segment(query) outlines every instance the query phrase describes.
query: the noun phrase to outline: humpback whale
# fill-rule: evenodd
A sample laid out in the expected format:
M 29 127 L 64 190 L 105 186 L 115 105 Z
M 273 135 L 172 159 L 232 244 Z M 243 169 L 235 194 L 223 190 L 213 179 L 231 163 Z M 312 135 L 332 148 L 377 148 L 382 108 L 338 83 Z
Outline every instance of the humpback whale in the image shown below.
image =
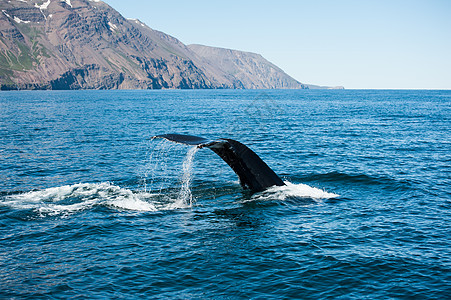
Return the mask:
M 177 134 L 164 134 L 155 136 L 152 138 L 161 138 L 178 143 L 195 146 L 199 148 L 209 148 L 223 159 L 232 169 L 238 176 L 242 187 L 253 192 L 260 192 L 271 186 L 283 186 L 285 184 L 275 172 L 254 152 L 242 143 L 232 139 L 222 138 L 215 140 L 211 140 L 201 137 Z

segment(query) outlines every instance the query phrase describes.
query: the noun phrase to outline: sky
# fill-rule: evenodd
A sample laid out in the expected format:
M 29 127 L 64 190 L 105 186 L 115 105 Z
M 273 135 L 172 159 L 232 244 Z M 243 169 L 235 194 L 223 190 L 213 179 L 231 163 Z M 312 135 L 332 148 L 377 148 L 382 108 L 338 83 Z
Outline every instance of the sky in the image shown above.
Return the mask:
M 309 0 L 248 1 L 244 0 L 211 1 L 201 0 L 180 1 L 176 0 L 103 0 L 127 18 L 137 18 L 152 28 L 170 34 L 186 44 L 200 44 L 258 53 L 281 68 L 288 74 L 302 83 L 330 86 L 343 86 L 348 89 L 451 89 L 451 0 L 379 0 L 375 1 L 365 0 Z

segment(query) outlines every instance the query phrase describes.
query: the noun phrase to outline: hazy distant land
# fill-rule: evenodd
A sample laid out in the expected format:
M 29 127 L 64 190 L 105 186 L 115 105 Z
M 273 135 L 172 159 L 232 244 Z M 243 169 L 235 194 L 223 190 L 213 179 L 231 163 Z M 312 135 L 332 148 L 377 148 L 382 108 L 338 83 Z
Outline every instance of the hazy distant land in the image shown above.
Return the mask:
M 159 31 L 154 30 L 138 20 L 125 18 L 119 13 L 104 2 L 96 0 L 36 1 L 7 1 L 1 0 L 0 8 L 0 89 L 5 90 L 28 89 L 216 89 L 221 88 L 236 89 L 297 89 L 330 88 L 301 83 L 288 75 L 282 70 L 258 54 L 240 51 L 196 45 L 185 45 L 175 38 Z

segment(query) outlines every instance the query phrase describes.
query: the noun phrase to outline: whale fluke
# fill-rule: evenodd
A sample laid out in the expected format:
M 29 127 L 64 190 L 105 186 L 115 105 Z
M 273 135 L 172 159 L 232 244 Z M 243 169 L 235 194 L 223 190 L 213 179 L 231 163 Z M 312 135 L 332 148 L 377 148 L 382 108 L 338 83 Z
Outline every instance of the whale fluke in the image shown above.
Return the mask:
M 170 141 L 183 144 L 195 146 L 202 148 L 206 147 L 210 149 L 222 158 L 232 169 L 239 177 L 241 186 L 245 189 L 249 189 L 253 192 L 260 192 L 271 186 L 281 186 L 285 185 L 278 175 L 255 153 L 245 145 L 232 139 L 223 138 L 215 140 L 209 140 L 205 138 L 196 136 L 175 134 L 165 134 L 152 137 L 155 138 L 163 138 Z
M 163 138 L 170 141 L 183 144 L 190 145 L 198 145 L 205 144 L 212 141 L 210 141 L 202 137 L 193 136 L 191 135 L 171 134 L 166 134 L 162 135 L 155 136 L 152 138 Z

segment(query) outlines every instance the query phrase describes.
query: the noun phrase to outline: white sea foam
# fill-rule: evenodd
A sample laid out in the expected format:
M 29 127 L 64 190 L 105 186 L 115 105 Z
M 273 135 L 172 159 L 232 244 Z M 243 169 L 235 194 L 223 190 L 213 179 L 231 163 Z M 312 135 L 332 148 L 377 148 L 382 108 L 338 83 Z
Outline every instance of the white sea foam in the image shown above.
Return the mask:
M 191 207 L 193 203 L 193 198 L 190 188 L 194 156 L 198 148 L 193 148 L 188 152 L 183 165 L 183 172 L 181 180 L 181 187 L 178 193 L 169 194 L 165 193 L 152 193 L 144 191 L 134 191 L 114 185 L 108 182 L 98 183 L 83 183 L 50 188 L 14 195 L 9 195 L 0 200 L 0 205 L 7 206 L 17 209 L 33 210 L 42 215 L 65 215 L 81 211 L 90 209 L 97 206 L 106 206 L 122 210 L 141 211 L 149 211 L 168 210 Z
M 253 195 L 252 200 L 285 200 L 289 198 L 308 198 L 317 200 L 322 199 L 327 199 L 336 198 L 340 196 L 333 193 L 327 192 L 321 189 L 309 186 L 305 184 L 294 184 L 285 180 L 285 186 L 275 186 L 268 189 L 262 192 Z
M 17 209 L 33 210 L 42 215 L 66 215 L 100 206 L 106 206 L 122 210 L 141 211 L 158 211 L 192 207 L 194 200 L 190 188 L 194 156 L 197 150 L 194 146 L 188 153 L 184 160 L 181 187 L 178 194 L 169 194 L 142 192 L 137 192 L 117 186 L 107 182 L 94 184 L 90 183 L 83 183 L 72 185 L 68 185 L 8 196 L 0 200 L 0 205 L 7 206 Z M 250 201 L 261 200 L 284 200 L 295 197 L 315 199 L 327 199 L 339 197 L 339 195 L 303 184 L 293 184 L 285 181 L 286 186 L 280 186 L 270 188 L 253 196 Z
M 85 183 L 57 187 L 15 195 L 7 196 L 0 204 L 20 209 L 31 209 L 43 214 L 55 215 L 75 212 L 92 208 L 97 205 L 104 205 L 126 210 L 145 211 L 157 211 L 155 205 L 150 201 L 154 195 L 149 193 L 136 193 L 130 190 L 119 187 L 106 182 L 97 184 Z

